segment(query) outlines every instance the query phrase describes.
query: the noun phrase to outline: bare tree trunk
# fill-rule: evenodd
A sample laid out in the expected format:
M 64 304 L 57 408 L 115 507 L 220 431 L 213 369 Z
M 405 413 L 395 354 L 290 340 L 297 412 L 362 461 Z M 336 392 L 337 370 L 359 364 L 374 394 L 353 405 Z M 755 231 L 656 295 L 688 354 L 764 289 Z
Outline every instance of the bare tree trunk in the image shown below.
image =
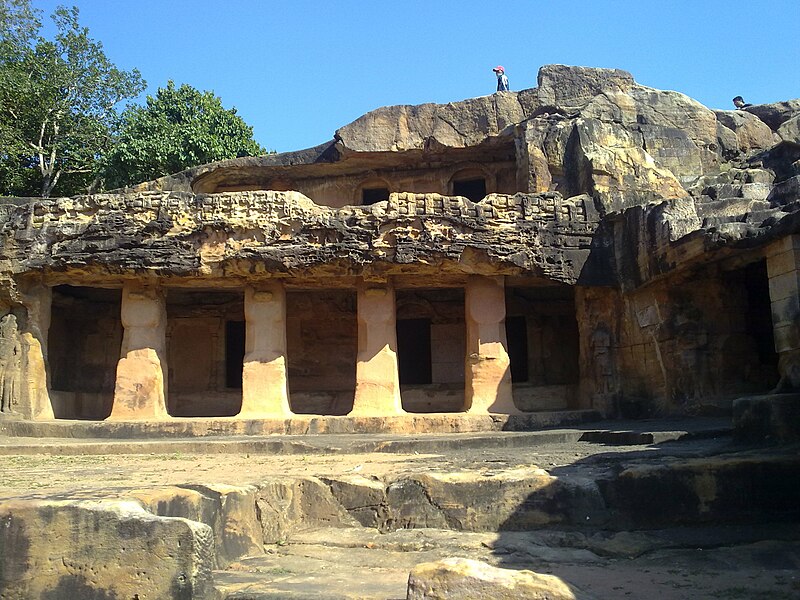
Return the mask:
M 43 144 L 47 121 L 45 121 L 42 126 L 40 135 L 39 148 L 39 165 L 42 176 L 41 197 L 45 198 L 49 198 L 61 175 L 61 170 L 56 170 L 56 146 L 60 127 L 55 120 L 52 124 L 53 129 L 52 146 L 49 159 L 45 158 Z

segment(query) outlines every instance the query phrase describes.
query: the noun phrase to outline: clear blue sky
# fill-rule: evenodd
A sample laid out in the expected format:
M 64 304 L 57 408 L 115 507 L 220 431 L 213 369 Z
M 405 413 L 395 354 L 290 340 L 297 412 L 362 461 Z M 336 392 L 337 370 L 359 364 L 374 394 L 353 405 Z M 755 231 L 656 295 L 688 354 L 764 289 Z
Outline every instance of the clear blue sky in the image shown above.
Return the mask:
M 102 42 L 110 59 L 121 68 L 139 68 L 151 93 L 171 79 L 217 93 L 227 108 L 233 106 L 254 129 L 256 139 L 267 148 L 283 151 L 305 148 L 331 139 L 336 129 L 378 106 L 396 104 L 443 103 L 494 92 L 493 66 L 504 64 L 513 90 L 535 87 L 538 67 L 551 63 L 625 69 L 644 85 L 680 91 L 713 108 L 732 108 L 730 99 L 738 94 L 754 104 L 800 97 L 800 0 L 764 0 L 757 2 L 707 0 L 651 1 L 448 0 L 345 0 L 333 1 L 291 0 L 31 0 L 48 15 L 57 4 L 77 5 L 92 37 Z

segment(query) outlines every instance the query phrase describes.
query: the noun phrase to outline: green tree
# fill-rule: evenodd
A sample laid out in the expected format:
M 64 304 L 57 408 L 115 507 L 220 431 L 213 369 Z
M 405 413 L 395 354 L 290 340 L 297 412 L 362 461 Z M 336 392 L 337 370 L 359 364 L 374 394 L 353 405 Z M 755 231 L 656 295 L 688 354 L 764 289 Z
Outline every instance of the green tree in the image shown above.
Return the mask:
M 79 26 L 77 8 L 58 7 L 52 15 L 56 28 L 55 38 L 49 41 L 40 35 L 39 11 L 32 9 L 29 0 L 0 0 L 0 194 L 49 196 L 55 191 L 67 195 L 89 190 L 97 183 L 98 159 L 110 146 L 112 129 L 118 117 L 115 107 L 121 100 L 134 97 L 145 88 L 139 70 L 125 71 L 117 69 L 106 57 L 101 43 L 91 39 L 87 28 Z
M 113 147 L 105 159 L 105 188 L 115 188 L 138 183 L 181 171 L 190 167 L 239 156 L 257 156 L 266 152 L 253 138 L 253 131 L 236 112 L 235 108 L 225 110 L 219 97 L 208 91 L 202 92 L 186 84 L 177 87 L 170 80 L 165 88 L 159 88 L 155 96 L 148 96 L 145 106 L 130 106 L 123 112 L 120 130 Z

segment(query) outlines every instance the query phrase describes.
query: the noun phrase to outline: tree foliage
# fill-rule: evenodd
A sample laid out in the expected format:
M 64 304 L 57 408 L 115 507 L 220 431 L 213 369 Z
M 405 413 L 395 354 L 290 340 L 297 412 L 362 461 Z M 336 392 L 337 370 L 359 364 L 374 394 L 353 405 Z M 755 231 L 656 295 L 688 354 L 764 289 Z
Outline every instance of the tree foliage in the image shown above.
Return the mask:
M 147 96 L 146 106 L 129 106 L 123 114 L 119 133 L 105 163 L 105 188 L 115 188 L 147 181 L 197 165 L 239 156 L 255 156 L 266 152 L 253 138 L 253 131 L 236 112 L 235 108 L 225 110 L 219 97 L 208 91 L 202 92 L 186 84 L 177 87 L 170 80 L 166 88 L 159 88 L 155 96 Z
M 139 70 L 123 71 L 115 67 L 106 57 L 101 43 L 91 39 L 87 28 L 79 26 L 77 8 L 58 7 L 52 16 L 57 29 L 53 40 L 41 37 L 39 13 L 30 7 L 30 0 L 0 0 L 0 194 L 50 196 L 54 191 L 66 195 L 90 190 L 97 181 L 99 158 L 110 146 L 112 129 L 118 116 L 115 107 L 121 100 L 134 97 L 145 88 Z

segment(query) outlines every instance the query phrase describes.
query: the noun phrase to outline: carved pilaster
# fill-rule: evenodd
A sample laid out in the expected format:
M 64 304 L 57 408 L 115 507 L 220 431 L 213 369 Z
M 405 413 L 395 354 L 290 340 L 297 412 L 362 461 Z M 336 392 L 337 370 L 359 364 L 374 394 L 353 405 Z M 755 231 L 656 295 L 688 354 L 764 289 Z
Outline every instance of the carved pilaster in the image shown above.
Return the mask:
M 767 248 L 767 264 L 775 348 L 779 355 L 779 367 L 781 378 L 777 391 L 800 391 L 800 235 L 792 235 L 781 239 Z

